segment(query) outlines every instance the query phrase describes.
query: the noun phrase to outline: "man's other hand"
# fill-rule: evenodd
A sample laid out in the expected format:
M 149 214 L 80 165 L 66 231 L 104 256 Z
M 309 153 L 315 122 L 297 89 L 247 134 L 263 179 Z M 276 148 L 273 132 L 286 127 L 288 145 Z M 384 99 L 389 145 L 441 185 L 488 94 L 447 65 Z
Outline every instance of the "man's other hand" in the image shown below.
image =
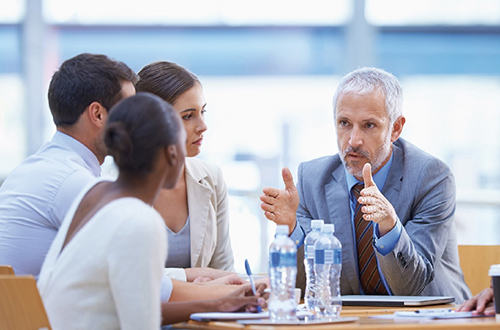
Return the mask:
M 299 205 L 299 196 L 293 180 L 293 177 L 289 169 L 285 167 L 282 171 L 282 175 L 285 185 L 285 189 L 282 190 L 274 188 L 267 187 L 263 189 L 263 194 L 260 198 L 262 202 L 261 207 L 265 214 L 266 218 L 274 222 L 278 225 L 287 225 L 289 228 L 289 234 L 292 233 L 296 225 L 296 212 Z

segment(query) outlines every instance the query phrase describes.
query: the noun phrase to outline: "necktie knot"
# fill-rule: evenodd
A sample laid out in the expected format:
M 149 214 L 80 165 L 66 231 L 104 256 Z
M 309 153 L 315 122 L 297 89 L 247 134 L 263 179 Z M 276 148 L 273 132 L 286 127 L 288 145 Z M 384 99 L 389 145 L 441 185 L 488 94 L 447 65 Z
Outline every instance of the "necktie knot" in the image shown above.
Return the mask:
M 360 197 L 361 190 L 365 189 L 364 188 L 364 183 L 358 183 L 352 187 L 352 191 L 354 196 L 356 200 Z

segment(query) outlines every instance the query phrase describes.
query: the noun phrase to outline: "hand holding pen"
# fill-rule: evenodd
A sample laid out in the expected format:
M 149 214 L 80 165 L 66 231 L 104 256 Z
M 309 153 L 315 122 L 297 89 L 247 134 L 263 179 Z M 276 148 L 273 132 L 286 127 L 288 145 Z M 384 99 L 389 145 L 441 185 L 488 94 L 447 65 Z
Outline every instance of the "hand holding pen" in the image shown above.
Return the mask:
M 245 267 L 248 277 L 249 275 L 249 279 L 251 286 L 252 290 L 254 295 L 256 295 L 256 291 L 255 284 L 253 277 L 248 260 L 246 258 L 245 260 Z M 262 312 L 262 310 L 260 306 L 257 306 L 258 312 Z

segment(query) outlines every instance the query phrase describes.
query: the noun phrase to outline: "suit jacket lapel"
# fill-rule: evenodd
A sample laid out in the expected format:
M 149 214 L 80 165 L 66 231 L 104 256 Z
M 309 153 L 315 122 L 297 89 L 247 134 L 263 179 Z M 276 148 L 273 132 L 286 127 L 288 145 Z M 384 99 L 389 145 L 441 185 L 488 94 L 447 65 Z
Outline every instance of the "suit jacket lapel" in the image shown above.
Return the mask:
M 201 254 L 202 254 L 204 242 L 208 231 L 206 227 L 208 219 L 210 206 L 210 196 L 212 192 L 211 188 L 203 184 L 203 180 L 207 175 L 202 169 L 194 166 L 190 166 L 188 158 L 186 158 L 186 179 L 188 206 L 190 221 L 190 230 L 191 266 L 196 267 Z
M 330 217 L 335 225 L 335 231 L 334 235 L 339 239 L 342 245 L 342 272 L 341 281 L 350 286 L 353 294 L 359 294 L 359 281 L 357 273 L 357 258 L 354 247 L 355 243 L 353 237 L 353 233 L 350 206 L 349 198 L 345 176 L 344 166 L 341 163 L 332 173 L 332 180 L 325 185 L 325 193 Z
M 391 167 L 383 189 L 382 188 L 382 193 L 394 207 L 397 214 L 397 210 L 396 206 L 399 204 L 398 201 L 402 184 L 403 174 L 403 165 L 404 167 L 403 156 L 404 156 L 402 150 L 397 146 L 393 143 L 393 151 L 394 155 Z

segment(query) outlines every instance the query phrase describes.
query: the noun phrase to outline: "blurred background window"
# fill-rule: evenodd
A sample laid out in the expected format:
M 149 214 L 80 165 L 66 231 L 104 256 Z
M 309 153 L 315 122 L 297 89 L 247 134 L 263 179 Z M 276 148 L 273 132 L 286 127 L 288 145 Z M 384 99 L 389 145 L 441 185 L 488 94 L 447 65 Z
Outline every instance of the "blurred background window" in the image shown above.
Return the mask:
M 320 25 L 329 26 L 333 24 L 341 24 L 346 22 L 350 13 L 350 0 L 313 0 L 309 3 L 301 0 L 216 0 L 212 1 L 192 0 L 175 1 L 163 0 L 147 0 L 143 1 L 129 0 L 121 0 L 119 4 L 109 0 L 88 0 L 84 2 L 77 0 L 44 0 L 44 14 L 48 22 L 59 24 L 98 24 L 113 25 L 117 24 L 134 25 L 155 25 L 172 26 L 201 25 L 224 26 L 258 25 L 271 26 Z
M 476 1 L 460 0 L 422 0 L 418 1 L 406 0 L 366 0 L 366 16 L 368 21 L 372 24 L 381 26 L 382 25 L 498 25 L 500 22 L 500 1 L 496 0 L 480 0 Z
M 24 1 L 18 0 L 7 1 L 3 0 L 0 3 L 0 26 L 0 160 L 0 183 L 10 171 L 26 157 L 26 131 L 24 125 L 26 113 L 24 105 L 25 96 L 22 75 L 22 51 L 21 47 L 22 39 L 22 28 L 21 23 L 24 16 Z
M 498 214 L 500 204 L 500 1 L 492 0 L 469 1 L 461 0 L 422 1 L 398 0 L 295 0 L 211 1 L 123 0 L 119 3 L 107 0 L 0 0 L 0 140 L 0 181 L 18 164 L 50 138 L 55 130 L 46 101 L 47 86 L 53 73 L 63 61 L 82 52 L 101 53 L 125 62 L 136 71 L 151 62 L 159 60 L 174 61 L 199 75 L 206 95 L 208 130 L 200 157 L 221 167 L 229 187 L 231 216 L 231 233 L 237 270 L 243 273 L 243 260 L 248 257 L 255 272 L 267 272 L 267 249 L 276 227 L 262 216 L 259 197 L 264 186 L 282 187 L 281 168 L 288 165 L 295 176 L 299 162 L 338 152 L 333 122 L 332 97 L 340 78 L 348 72 L 362 66 L 377 66 L 395 74 L 402 83 L 405 96 L 404 113 L 407 118 L 403 137 L 446 162 L 455 173 L 458 201 L 456 215 L 459 244 L 500 244 L 500 220 Z

